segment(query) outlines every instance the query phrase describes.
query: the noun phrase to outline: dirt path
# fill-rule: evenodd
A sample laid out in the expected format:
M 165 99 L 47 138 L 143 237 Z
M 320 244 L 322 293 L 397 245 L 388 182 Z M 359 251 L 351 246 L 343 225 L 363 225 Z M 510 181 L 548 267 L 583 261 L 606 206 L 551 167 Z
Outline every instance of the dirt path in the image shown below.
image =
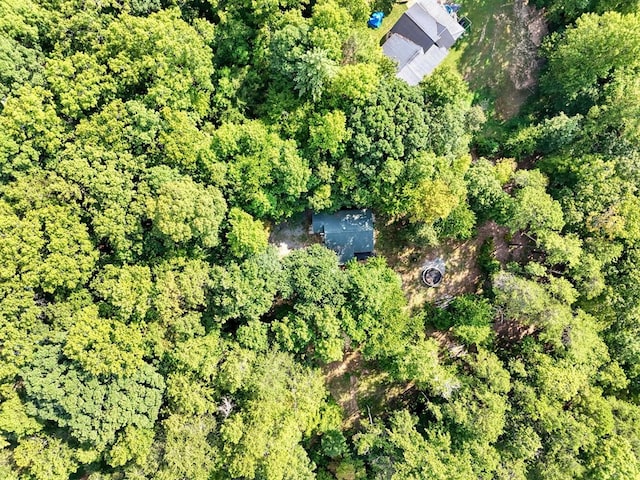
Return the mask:
M 344 412 L 343 419 L 343 426 L 349 428 L 358 422 L 360 418 L 360 412 L 357 401 L 358 374 L 362 369 L 363 360 L 359 351 L 347 352 L 343 360 L 327 364 L 323 369 L 325 376 L 325 381 L 330 392 L 338 404 L 342 407 Z

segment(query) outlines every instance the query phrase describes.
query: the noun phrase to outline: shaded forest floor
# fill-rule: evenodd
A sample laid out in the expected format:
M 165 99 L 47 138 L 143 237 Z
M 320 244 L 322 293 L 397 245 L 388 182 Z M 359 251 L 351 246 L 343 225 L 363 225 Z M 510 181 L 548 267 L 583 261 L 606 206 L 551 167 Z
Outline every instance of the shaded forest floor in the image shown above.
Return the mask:
M 479 293 L 482 288 L 482 277 L 477 261 L 479 249 L 488 238 L 493 238 L 496 258 L 504 265 L 510 261 L 522 261 L 526 250 L 518 245 L 526 244 L 527 240 L 517 235 L 511 238 L 507 229 L 491 221 L 479 226 L 476 236 L 466 241 L 449 240 L 436 247 L 424 247 L 413 245 L 400 245 L 394 240 L 399 237 L 396 225 L 380 226 L 376 247 L 378 254 L 385 257 L 390 267 L 401 276 L 404 290 L 411 309 L 418 309 L 426 304 L 446 300 L 467 293 Z M 445 276 L 439 287 L 431 288 L 424 285 L 420 279 L 424 264 L 441 257 L 445 264 Z
M 412 390 L 414 384 L 410 383 L 403 385 L 392 381 L 389 374 L 377 368 L 375 364 L 365 361 L 358 350 L 347 352 L 342 361 L 333 362 L 324 366 L 323 370 L 327 387 L 333 398 L 342 408 L 344 412 L 343 428 L 348 429 L 357 428 L 360 424 L 378 416 L 391 406 L 398 407 L 406 402 L 406 394 Z

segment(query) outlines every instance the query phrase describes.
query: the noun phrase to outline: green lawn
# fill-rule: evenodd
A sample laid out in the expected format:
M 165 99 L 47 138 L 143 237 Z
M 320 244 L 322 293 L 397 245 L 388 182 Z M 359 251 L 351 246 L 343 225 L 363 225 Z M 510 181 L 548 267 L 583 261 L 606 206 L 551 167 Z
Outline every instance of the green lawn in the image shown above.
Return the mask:
M 493 102 L 509 88 L 506 70 L 508 65 L 512 39 L 509 27 L 512 5 L 501 0 L 469 0 L 463 4 L 464 14 L 471 20 L 472 25 L 467 35 L 463 40 L 456 45 L 455 55 L 451 55 L 451 60 L 455 60 L 459 70 L 468 81 L 472 89 L 487 100 Z
M 539 14 L 535 14 L 526 7 L 515 8 L 513 1 L 497 0 L 462 0 L 462 14 L 468 17 L 472 25 L 467 35 L 457 43 L 446 61 L 456 63 L 458 70 L 462 73 L 479 100 L 495 107 L 498 118 L 509 119 L 518 113 L 519 108 L 531 92 L 531 86 L 523 87 L 524 82 L 521 78 L 528 75 L 535 77 L 536 71 L 529 65 L 536 64 L 531 52 L 536 50 L 532 42 L 531 28 L 544 27 Z M 519 79 L 520 84 L 516 85 L 514 79 Z

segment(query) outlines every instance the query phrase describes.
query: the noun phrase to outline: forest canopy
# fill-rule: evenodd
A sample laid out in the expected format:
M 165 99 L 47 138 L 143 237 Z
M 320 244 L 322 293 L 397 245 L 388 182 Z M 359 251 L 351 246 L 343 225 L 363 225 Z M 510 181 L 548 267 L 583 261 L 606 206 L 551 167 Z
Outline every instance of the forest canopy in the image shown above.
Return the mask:
M 0 6 L 0 478 L 9 480 L 240 479 L 286 480 L 427 479 L 640 479 L 640 154 L 640 16 L 638 2 L 538 0 L 552 29 L 539 50 L 544 62 L 538 87 L 516 119 L 499 125 L 451 59 L 413 88 L 400 80 L 365 21 L 373 10 L 392 12 L 393 2 L 361 0 L 168 1 L 162 0 L 5 0 Z M 505 262 L 490 237 L 477 249 L 478 287 L 437 304 L 408 305 L 406 284 L 384 255 L 340 266 L 336 254 L 318 243 L 282 256 L 268 240 L 273 226 L 311 211 L 333 212 L 354 208 L 369 208 L 391 235 L 391 248 L 428 248 L 479 239 L 482 226 L 493 225 L 521 256 Z M 350 356 L 388 392 L 402 392 L 377 404 L 355 397 L 358 422 L 351 421 L 344 402 L 329 385 L 331 368 Z M 352 390 L 355 372 L 341 372 Z

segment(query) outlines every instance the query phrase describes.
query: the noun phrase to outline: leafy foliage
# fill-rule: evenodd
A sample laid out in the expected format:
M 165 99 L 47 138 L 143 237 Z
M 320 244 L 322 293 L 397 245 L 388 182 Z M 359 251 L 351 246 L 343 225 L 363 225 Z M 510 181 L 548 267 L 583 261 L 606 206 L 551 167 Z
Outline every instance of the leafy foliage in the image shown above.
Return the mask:
M 389 11 L 392 2 L 356 0 L 183 1 L 131 0 L 101 2 L 7 0 L 0 3 L 0 476 L 12 479 L 343 479 L 637 479 L 640 471 L 640 326 L 639 67 L 638 2 L 613 0 L 538 0 L 557 31 L 546 39 L 541 52 L 546 58 L 538 98 L 499 135 L 484 134 L 485 150 L 514 158 L 477 158 L 468 146 L 484 119 L 483 104 L 455 69 L 455 57 L 412 88 L 399 79 L 366 23 L 372 8 Z M 487 236 L 477 258 L 483 282 L 476 294 L 457 295 L 436 307 L 410 309 L 405 295 L 411 280 L 396 273 L 381 256 L 339 267 L 335 253 L 317 244 L 281 256 L 269 243 L 269 232 L 277 223 L 308 210 L 329 211 L 355 207 L 375 210 L 378 229 L 390 224 L 407 233 L 389 242 L 442 243 L 445 251 L 478 231 L 510 232 L 503 238 Z M 393 257 L 393 268 L 409 265 L 415 257 L 401 253 Z M 508 246 L 519 249 L 518 263 L 506 263 Z

